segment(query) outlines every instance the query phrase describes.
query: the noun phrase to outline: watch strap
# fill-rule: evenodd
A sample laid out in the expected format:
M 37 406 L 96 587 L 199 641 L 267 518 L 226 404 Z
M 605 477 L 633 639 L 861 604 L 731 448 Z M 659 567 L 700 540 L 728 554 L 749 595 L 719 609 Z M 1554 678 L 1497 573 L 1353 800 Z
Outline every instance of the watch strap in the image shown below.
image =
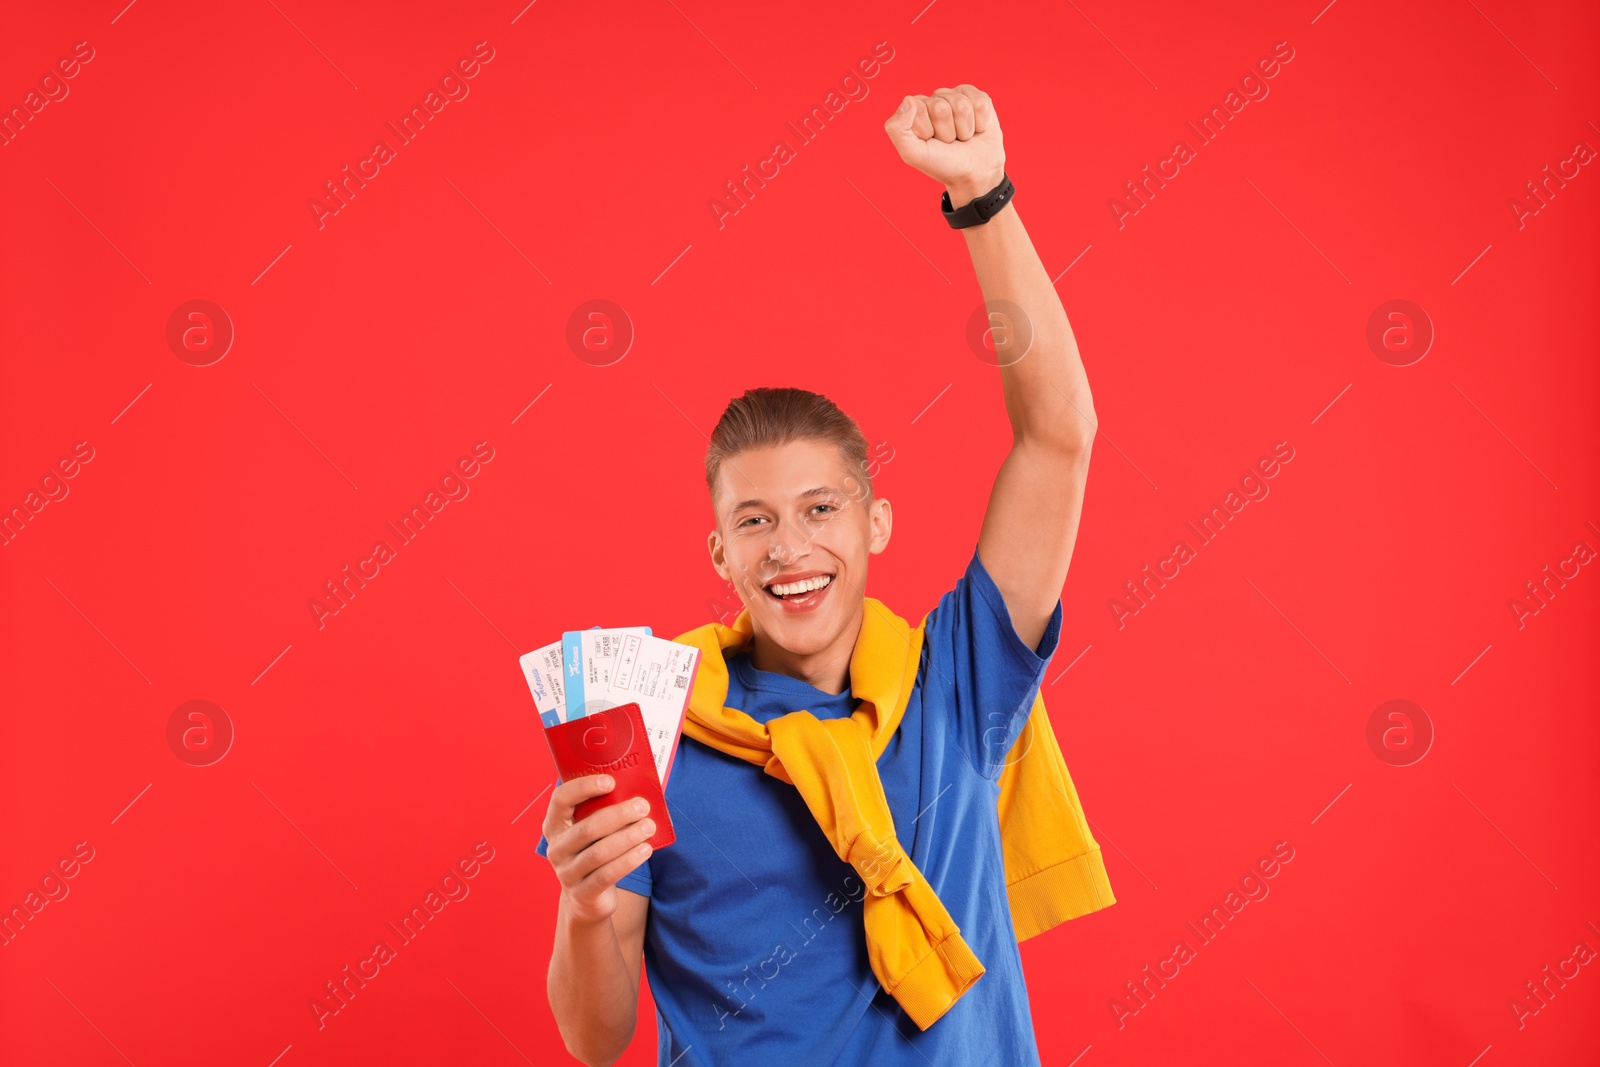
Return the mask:
M 994 189 L 957 209 L 953 208 L 948 191 L 942 194 L 941 209 L 945 219 L 952 228 L 957 229 L 985 223 L 1008 204 L 1016 191 L 1008 175 L 1003 174 L 1001 181 Z

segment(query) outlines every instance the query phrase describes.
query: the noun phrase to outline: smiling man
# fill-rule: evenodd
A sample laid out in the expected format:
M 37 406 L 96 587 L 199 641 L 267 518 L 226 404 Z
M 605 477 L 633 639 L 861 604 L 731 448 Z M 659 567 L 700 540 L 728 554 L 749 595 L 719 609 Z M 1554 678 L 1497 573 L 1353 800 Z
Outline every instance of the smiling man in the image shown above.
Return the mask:
M 996 478 L 975 550 L 964 574 L 917 627 L 866 594 L 869 558 L 888 548 L 894 520 L 890 502 L 873 494 L 861 430 L 827 398 L 798 388 L 755 388 L 729 403 L 712 436 L 705 469 L 717 523 L 707 542 L 716 572 L 734 583 L 746 608 L 730 627 L 712 623 L 676 638 L 704 652 L 666 799 L 678 836 L 672 848 L 650 855 L 651 813 L 621 804 L 573 821 L 576 804 L 612 786 L 604 776 L 580 777 L 553 790 L 540 845 L 562 884 L 547 994 L 568 1050 L 588 1064 L 612 1064 L 633 1039 L 642 958 L 658 1010 L 658 1064 L 1039 1064 L 1018 942 L 1115 900 L 1038 692 L 1060 634 L 1062 590 L 1077 533 L 1096 416 L 1067 315 L 1011 201 L 999 124 L 988 96 L 969 85 L 904 99 L 885 127 L 903 161 L 945 185 L 945 218 L 963 233 L 993 322 L 995 364 L 1015 441 Z

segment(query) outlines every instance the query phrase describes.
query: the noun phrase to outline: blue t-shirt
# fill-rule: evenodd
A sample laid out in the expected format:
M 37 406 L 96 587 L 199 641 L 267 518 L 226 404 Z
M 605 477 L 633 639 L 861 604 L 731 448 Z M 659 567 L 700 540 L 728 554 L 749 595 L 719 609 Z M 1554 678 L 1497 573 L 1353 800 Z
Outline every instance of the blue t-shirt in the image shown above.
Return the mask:
M 862 915 L 863 881 L 849 864 L 839 859 L 794 786 L 684 735 L 665 794 L 677 839 L 618 882 L 619 888 L 651 897 L 643 953 L 658 1020 L 658 1065 L 692 1067 L 737 1063 L 872 1064 L 876 1067 L 1035 1065 L 1039 1062 L 1018 946 L 1009 909 L 997 807 L 999 774 L 1029 715 L 1041 678 L 1058 642 L 1062 611 L 1059 599 L 1036 651 L 1018 638 L 1000 592 L 975 552 L 964 575 L 928 616 L 917 681 L 901 723 L 877 764 L 899 839 L 941 899 L 986 971 L 931 1029 L 922 1031 L 879 984 L 869 965 Z M 848 692 L 833 696 L 791 676 L 757 670 L 743 653 L 730 657 L 728 704 L 763 722 L 801 708 L 820 718 L 848 716 L 857 703 Z

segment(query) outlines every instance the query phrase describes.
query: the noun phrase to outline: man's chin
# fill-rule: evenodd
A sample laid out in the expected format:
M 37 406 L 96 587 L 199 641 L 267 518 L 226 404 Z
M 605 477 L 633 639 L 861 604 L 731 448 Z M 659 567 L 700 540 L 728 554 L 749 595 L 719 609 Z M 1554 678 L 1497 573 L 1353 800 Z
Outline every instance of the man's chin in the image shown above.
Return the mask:
M 827 609 L 816 613 L 792 615 L 779 610 L 762 612 L 758 622 L 763 635 L 791 656 L 811 656 L 827 651 L 839 638 L 846 628 L 848 612 L 841 613 L 839 604 L 829 604 Z
M 831 631 L 824 636 L 819 626 L 809 624 L 803 627 L 781 627 L 775 632 L 769 632 L 768 636 L 772 643 L 789 655 L 796 657 L 810 657 L 821 653 L 831 646 L 833 635 Z

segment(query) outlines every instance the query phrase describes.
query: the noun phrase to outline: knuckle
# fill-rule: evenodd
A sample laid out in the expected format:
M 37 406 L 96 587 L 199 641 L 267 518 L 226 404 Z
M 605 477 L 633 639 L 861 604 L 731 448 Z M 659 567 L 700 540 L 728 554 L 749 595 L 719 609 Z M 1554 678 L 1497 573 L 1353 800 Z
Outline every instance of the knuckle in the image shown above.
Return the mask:
M 625 856 L 617 859 L 613 859 L 596 869 L 590 877 L 601 886 L 608 887 L 612 885 L 632 869 L 627 862 L 628 857 Z
M 624 827 L 635 818 L 631 811 L 631 804 L 620 804 L 605 808 L 601 814 L 608 816 L 605 823 L 605 832 L 610 833 Z
M 615 858 L 617 850 L 613 841 L 607 837 L 590 846 L 586 851 L 583 866 L 583 874 L 589 874 L 602 869 L 606 864 Z
M 591 815 L 575 824 L 567 831 L 568 837 L 567 847 L 570 853 L 574 854 L 581 851 L 592 843 L 604 833 L 603 824 L 598 821 L 598 815 Z
M 591 814 L 578 822 L 574 823 L 570 831 L 574 845 L 574 851 L 580 849 L 605 833 L 604 811 Z

